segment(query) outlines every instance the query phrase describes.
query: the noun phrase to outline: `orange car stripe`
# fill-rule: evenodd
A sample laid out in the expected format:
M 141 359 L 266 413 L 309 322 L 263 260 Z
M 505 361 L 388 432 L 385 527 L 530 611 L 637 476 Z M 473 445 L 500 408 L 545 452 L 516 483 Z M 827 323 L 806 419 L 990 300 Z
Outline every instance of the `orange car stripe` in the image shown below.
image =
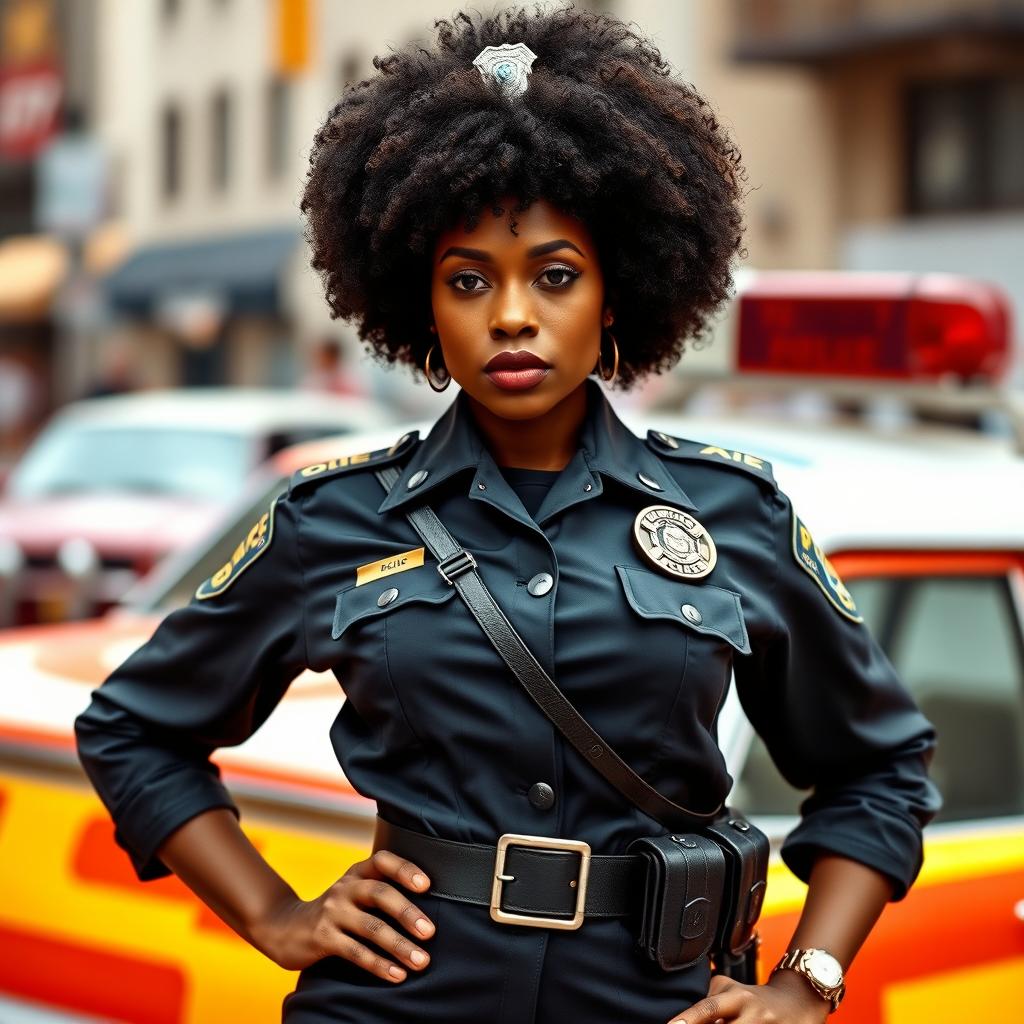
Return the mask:
M 105 1019 L 130 1020 L 139 1024 L 177 1024 L 184 1019 L 185 977 L 174 967 L 128 957 L 42 936 L 23 929 L 0 925 L 0 991 L 73 1011 L 89 1013 Z M 59 984 L 55 984 L 54 970 L 59 968 Z
M 138 880 L 125 853 L 113 840 L 113 826 L 108 818 L 96 818 L 86 823 L 72 856 L 69 870 L 80 880 L 87 883 L 96 883 L 130 891 L 146 897 L 152 896 L 193 906 L 197 913 L 196 923 L 200 928 L 228 934 L 237 937 L 235 932 L 187 888 L 177 877 L 173 875 L 143 883 Z M 259 850 L 260 843 L 254 843 Z
M 889 904 L 848 973 L 849 990 L 843 1004 L 844 1017 L 864 1024 L 883 1020 L 883 988 L 911 979 L 920 979 L 958 969 L 1024 955 L 1024 934 L 1012 911 L 1013 894 L 1024 892 L 1024 869 L 957 882 L 953 880 L 937 886 L 915 888 L 907 900 Z M 761 971 L 765 973 L 777 962 L 794 932 L 798 918 L 797 912 L 766 917 L 759 926 L 762 937 Z M 930 941 L 924 944 L 918 940 L 928 934 Z

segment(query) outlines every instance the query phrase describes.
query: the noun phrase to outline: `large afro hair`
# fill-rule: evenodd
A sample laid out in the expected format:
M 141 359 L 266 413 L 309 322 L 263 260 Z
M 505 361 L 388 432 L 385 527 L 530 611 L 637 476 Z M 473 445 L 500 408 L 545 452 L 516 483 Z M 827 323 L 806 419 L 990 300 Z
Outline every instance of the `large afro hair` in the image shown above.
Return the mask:
M 517 196 L 520 211 L 540 197 L 585 222 L 597 245 L 620 352 L 618 387 L 626 390 L 645 374 L 662 372 L 678 362 L 688 338 L 699 338 L 731 290 L 733 256 L 742 253 L 741 155 L 703 97 L 691 85 L 674 77 L 657 49 L 633 27 L 613 17 L 569 6 L 539 7 L 508 9 L 489 16 L 461 13 L 434 22 L 436 40 L 430 49 L 414 43 L 373 60 L 376 75 L 347 87 L 315 135 L 301 201 L 314 269 L 320 272 L 332 318 L 351 320 L 377 360 L 421 366 L 432 341 L 429 258 L 438 232 L 461 221 L 471 230 L 499 196 Z M 524 94 L 510 98 L 471 63 L 484 46 L 523 42 L 537 55 Z

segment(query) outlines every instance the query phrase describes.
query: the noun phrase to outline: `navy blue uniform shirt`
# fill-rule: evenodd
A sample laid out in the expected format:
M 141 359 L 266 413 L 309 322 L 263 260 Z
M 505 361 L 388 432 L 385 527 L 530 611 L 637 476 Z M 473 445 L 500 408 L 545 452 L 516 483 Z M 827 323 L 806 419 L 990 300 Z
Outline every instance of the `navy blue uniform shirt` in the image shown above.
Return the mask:
M 763 461 L 653 432 L 641 440 L 621 423 L 595 380 L 587 380 L 588 410 L 576 452 L 530 514 L 486 447 L 462 392 L 422 441 L 415 433 L 336 469 L 327 463 L 305 469 L 240 543 L 236 556 L 107 679 L 75 722 L 80 759 L 116 824 L 116 837 L 142 880 L 168 873 L 155 851 L 174 829 L 209 807 L 236 807 L 208 756 L 218 746 L 238 744 L 258 729 L 302 669 L 334 670 L 346 696 L 329 734 L 345 775 L 392 822 L 443 837 L 491 844 L 505 831 L 586 840 L 595 853 L 622 853 L 630 839 L 665 830 L 629 804 L 571 749 L 513 678 L 453 588 L 441 578 L 404 512 L 426 502 L 478 562 L 481 576 L 522 638 L 578 709 L 635 770 L 670 799 L 701 813 L 719 806 L 732 785 L 716 737 L 716 722 L 733 674 L 743 706 L 787 780 L 813 790 L 781 856 L 805 880 L 819 851 L 832 851 L 884 872 L 900 899 L 920 871 L 923 826 L 939 808 L 939 797 L 926 772 L 935 737 Z M 416 901 L 437 923 L 429 967 L 395 986 L 332 956 L 305 970 L 284 1008 L 288 1021 L 500 1020 L 662 1021 L 707 990 L 707 967 L 667 974 L 635 954 L 622 919 L 589 920 L 576 932 L 499 925 L 483 908 L 427 896 Z M 633 544 L 637 512 L 656 503 L 687 512 L 707 528 L 717 548 L 717 564 L 703 579 L 677 579 L 650 565 Z M 390 463 L 401 475 L 388 495 L 370 470 Z M 529 789 L 539 781 L 551 786 L 555 800 L 530 802 Z M 550 589 L 527 586 L 542 572 L 552 577 Z

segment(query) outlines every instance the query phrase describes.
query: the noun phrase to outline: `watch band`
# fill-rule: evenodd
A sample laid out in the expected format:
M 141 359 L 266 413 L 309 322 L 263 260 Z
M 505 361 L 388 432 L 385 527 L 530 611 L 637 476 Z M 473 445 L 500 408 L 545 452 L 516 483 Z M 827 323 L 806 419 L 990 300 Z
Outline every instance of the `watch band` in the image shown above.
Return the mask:
M 830 1014 L 836 1010 L 845 993 L 845 981 L 840 967 L 840 980 L 835 986 L 826 986 L 816 979 L 804 964 L 804 958 L 807 954 L 815 952 L 824 953 L 835 960 L 827 950 L 807 948 L 790 950 L 783 954 L 771 973 L 787 969 L 796 971 L 805 977 L 815 992 L 830 1003 Z

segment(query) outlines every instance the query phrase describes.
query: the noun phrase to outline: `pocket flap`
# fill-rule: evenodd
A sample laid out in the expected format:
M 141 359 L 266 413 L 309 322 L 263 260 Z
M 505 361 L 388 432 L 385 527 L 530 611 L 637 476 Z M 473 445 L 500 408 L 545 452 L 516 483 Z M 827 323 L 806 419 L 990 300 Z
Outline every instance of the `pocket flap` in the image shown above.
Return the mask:
M 696 583 L 680 579 L 676 580 L 648 570 L 631 566 L 615 565 L 627 599 L 636 612 L 645 618 L 665 618 L 679 623 L 692 631 L 722 638 L 742 654 L 751 654 L 739 593 L 707 583 Z M 697 611 L 689 617 L 682 611 L 685 605 Z
M 429 562 L 421 567 L 383 577 L 359 586 L 353 585 L 337 593 L 332 633 L 332 639 L 337 640 L 351 624 L 358 620 L 386 614 L 412 601 L 439 604 L 449 600 L 455 593 L 455 587 L 442 580 L 434 562 Z M 397 591 L 397 595 L 383 603 L 379 603 L 383 595 L 392 590 Z

